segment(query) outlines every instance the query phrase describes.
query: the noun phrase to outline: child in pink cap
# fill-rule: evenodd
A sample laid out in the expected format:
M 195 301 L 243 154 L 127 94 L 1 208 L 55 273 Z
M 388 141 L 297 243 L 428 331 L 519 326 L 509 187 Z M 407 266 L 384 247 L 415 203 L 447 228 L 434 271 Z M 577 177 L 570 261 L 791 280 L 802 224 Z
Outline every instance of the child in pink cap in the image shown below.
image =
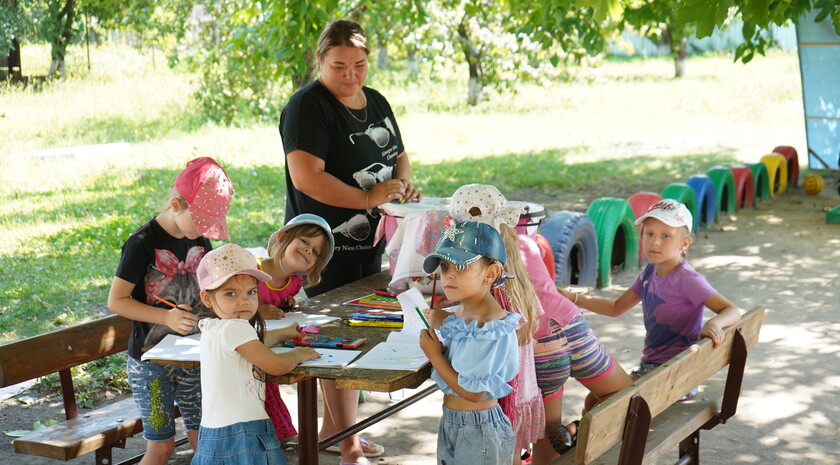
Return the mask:
M 210 157 L 202 157 L 190 161 L 176 179 L 162 211 L 135 231 L 125 242 L 108 298 L 109 309 L 132 320 L 133 330 L 129 342 L 127 367 L 129 384 L 141 415 L 147 445 L 144 463 L 165 464 L 174 450 L 175 429 L 173 407 L 177 402 L 191 447 L 196 447 L 201 415 L 200 371 L 140 361 L 143 348 L 156 343 L 168 332 L 185 335 L 194 331 L 198 318 L 190 311 L 199 301 L 199 290 L 195 275 L 196 267 L 203 256 L 212 249 L 209 239 L 230 240 L 225 219 L 233 193 L 233 186 L 223 168 Z M 160 301 L 172 302 L 175 308 Z

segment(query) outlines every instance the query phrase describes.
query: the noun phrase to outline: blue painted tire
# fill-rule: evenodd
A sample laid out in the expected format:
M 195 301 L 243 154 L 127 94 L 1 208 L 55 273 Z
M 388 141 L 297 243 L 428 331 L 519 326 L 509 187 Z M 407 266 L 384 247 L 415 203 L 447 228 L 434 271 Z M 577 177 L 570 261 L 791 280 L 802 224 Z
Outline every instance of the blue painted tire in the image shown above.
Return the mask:
M 736 208 L 737 192 L 734 177 L 731 170 L 727 167 L 721 166 L 714 166 L 707 171 L 707 174 L 711 179 L 714 184 L 717 203 L 716 218 L 719 217 L 721 212 L 725 210 L 726 214 L 735 214 Z
M 717 202 L 714 189 L 714 184 L 710 177 L 704 174 L 695 174 L 687 179 L 686 184 L 692 187 L 696 195 L 698 203 L 698 217 L 699 222 L 708 225 L 712 224 L 715 220 L 717 213 Z
M 639 237 L 637 228 L 634 223 L 635 216 L 631 207 L 625 199 L 609 197 L 605 197 L 594 200 L 585 213 L 592 219 L 598 244 L 598 286 L 608 286 L 611 282 L 611 273 L 614 268 L 622 268 L 626 270 L 633 270 L 638 269 L 638 259 Z
M 699 228 L 700 222 L 697 195 L 692 187 L 685 183 L 675 182 L 665 187 L 661 193 L 662 197 L 676 200 L 686 205 L 693 217 L 693 224 L 692 231 L 696 232 Z
M 594 225 L 588 216 L 580 212 L 560 211 L 549 215 L 542 223 L 539 234 L 547 240 L 551 248 L 555 266 L 555 284 L 562 286 L 573 285 L 595 287 L 597 282 L 598 248 Z

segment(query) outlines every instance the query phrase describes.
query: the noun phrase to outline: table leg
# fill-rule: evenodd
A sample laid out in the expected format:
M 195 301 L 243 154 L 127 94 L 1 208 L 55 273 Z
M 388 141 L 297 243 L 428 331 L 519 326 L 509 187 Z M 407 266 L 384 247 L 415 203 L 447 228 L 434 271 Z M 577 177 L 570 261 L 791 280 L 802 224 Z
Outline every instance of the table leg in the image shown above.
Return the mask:
M 298 447 L 299 457 L 299 465 L 318 465 L 319 456 L 318 443 L 317 384 L 317 378 L 310 378 L 298 383 L 298 405 L 299 441 Z

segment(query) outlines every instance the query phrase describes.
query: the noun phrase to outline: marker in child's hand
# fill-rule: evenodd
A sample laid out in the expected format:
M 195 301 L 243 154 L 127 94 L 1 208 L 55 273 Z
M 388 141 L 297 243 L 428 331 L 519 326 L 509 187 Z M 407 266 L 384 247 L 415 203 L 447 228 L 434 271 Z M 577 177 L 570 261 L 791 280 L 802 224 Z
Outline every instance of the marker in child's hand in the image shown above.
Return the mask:
M 158 296 L 154 296 L 154 298 L 160 302 L 161 302 L 174 308 L 178 308 L 179 307 L 175 304 Z
M 419 308 L 420 307 L 415 307 L 415 309 L 420 317 L 426 328 L 427 329 L 431 328 L 430 327 L 429 324 L 425 318 L 422 312 Z

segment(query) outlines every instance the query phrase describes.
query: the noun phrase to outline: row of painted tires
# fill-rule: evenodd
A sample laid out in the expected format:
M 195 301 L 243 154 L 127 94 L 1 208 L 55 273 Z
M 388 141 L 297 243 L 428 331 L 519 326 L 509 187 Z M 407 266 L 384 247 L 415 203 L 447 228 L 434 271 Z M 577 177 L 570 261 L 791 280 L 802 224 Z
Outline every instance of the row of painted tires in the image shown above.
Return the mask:
M 698 230 L 701 224 L 710 224 L 717 220 L 722 212 L 734 213 L 736 209 L 750 207 L 760 199 L 768 199 L 786 190 L 789 185 L 796 185 L 799 175 L 798 157 L 794 148 L 780 145 L 770 154 L 763 156 L 760 162 L 728 167 L 714 166 L 705 174 L 697 174 L 689 177 L 685 183 L 672 183 L 659 194 L 651 192 L 640 192 L 626 199 L 605 197 L 594 200 L 585 213 L 564 211 L 551 214 L 542 223 L 540 231 L 551 251 L 553 260 L 555 282 L 560 285 L 599 286 L 610 286 L 613 268 L 637 269 L 642 260 L 638 231 L 634 223 L 653 203 L 664 198 L 671 198 L 686 204 L 694 217 L 694 231 Z

